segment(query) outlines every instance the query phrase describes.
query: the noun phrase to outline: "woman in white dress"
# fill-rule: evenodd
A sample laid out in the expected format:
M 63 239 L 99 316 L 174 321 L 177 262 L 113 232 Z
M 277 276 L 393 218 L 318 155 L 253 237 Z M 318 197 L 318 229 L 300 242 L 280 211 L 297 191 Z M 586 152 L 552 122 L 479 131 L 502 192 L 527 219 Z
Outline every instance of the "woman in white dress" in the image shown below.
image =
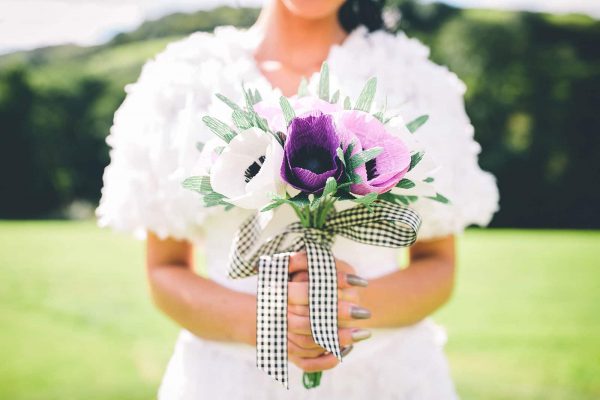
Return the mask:
M 455 258 L 453 236 L 471 224 L 487 225 L 498 206 L 498 195 L 494 179 L 478 167 L 479 148 L 463 104 L 464 85 L 450 71 L 428 61 L 428 48 L 402 34 L 395 35 L 381 31 L 381 2 L 366 0 L 271 0 L 266 4 L 256 25 L 247 31 L 224 26 L 213 33 L 196 33 L 173 44 L 145 65 L 138 81 L 126 88 L 128 95 L 117 113 L 107 142 L 111 147 L 111 163 L 105 170 L 103 196 L 97 212 L 100 225 L 130 232 L 147 241 L 148 279 L 155 304 L 183 328 L 158 394 L 161 400 L 232 399 L 452 399 L 457 398 L 443 353 L 444 333 L 426 317 L 445 303 L 452 293 Z M 267 93 L 293 95 L 302 76 L 313 77 L 325 59 L 330 65 L 332 84 L 355 99 L 366 79 L 375 75 L 381 83 L 376 101 L 409 120 L 426 113 L 431 118 L 417 135 L 441 167 L 435 180 L 452 201 L 450 206 L 422 200 L 415 207 L 424 220 L 417 243 L 411 249 L 407 268 L 399 268 L 399 250 L 368 246 L 338 238 L 333 249 L 341 272 L 340 335 L 346 356 L 341 364 L 312 343 L 306 314 L 307 285 L 302 276 L 307 262 L 301 254 L 293 256 L 293 268 L 299 272 L 289 284 L 289 310 L 290 388 L 288 392 L 255 367 L 255 278 L 234 281 L 227 278 L 228 256 L 233 234 L 248 213 L 242 210 L 224 211 L 203 209 L 197 195 L 181 188 L 181 182 L 198 168 L 198 145 L 212 136 L 201 120 L 204 115 L 224 113 L 223 106 L 213 98 L 216 92 L 241 101 L 241 83 Z M 321 386 L 307 392 L 301 385 L 302 371 L 326 370 Z M 294 220 L 293 212 L 280 208 L 266 230 L 272 234 Z M 200 245 L 205 258 L 206 274 L 194 273 L 193 248 Z

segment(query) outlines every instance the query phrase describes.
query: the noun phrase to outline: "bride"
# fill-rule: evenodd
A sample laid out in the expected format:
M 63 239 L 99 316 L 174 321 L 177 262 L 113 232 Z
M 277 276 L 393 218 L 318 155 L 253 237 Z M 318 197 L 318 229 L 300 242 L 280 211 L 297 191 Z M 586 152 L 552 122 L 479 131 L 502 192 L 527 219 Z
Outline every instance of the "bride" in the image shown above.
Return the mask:
M 147 242 L 147 269 L 152 297 L 158 308 L 183 328 L 158 393 L 161 400 L 232 399 L 456 399 L 456 395 L 443 352 L 444 333 L 427 317 L 448 301 L 453 289 L 455 262 L 455 235 L 471 224 L 486 225 L 497 208 L 498 198 L 494 177 L 478 168 L 479 145 L 473 140 L 473 129 L 463 107 L 464 85 L 454 74 L 428 60 L 428 49 L 416 40 L 382 31 L 382 0 L 269 0 L 251 30 L 220 27 L 212 34 L 198 32 L 169 45 L 165 51 L 146 63 L 137 83 L 126 86 L 127 98 L 117 112 L 107 143 L 111 146 L 111 163 L 105 170 L 102 200 L 97 211 L 100 225 L 133 233 Z M 355 99 L 366 79 L 375 75 L 381 83 L 376 101 L 409 120 L 426 113 L 431 117 L 417 135 L 441 167 L 436 177 L 441 192 L 451 197 L 451 206 L 424 200 L 414 206 L 424 220 L 418 241 L 410 250 L 406 268 L 400 268 L 400 250 L 358 244 L 339 237 L 333 247 L 340 273 L 340 338 L 345 357 L 342 364 L 315 344 L 310 334 L 307 306 L 306 258 L 301 252 L 292 256 L 293 275 L 289 283 L 289 328 L 288 339 L 291 388 L 288 392 L 255 367 L 256 315 L 255 278 L 234 281 L 227 278 L 228 258 L 232 237 L 247 212 L 242 210 L 223 211 L 203 209 L 197 195 L 180 187 L 184 178 L 193 175 L 198 163 L 198 145 L 212 136 L 200 119 L 205 115 L 223 112 L 215 92 L 241 101 L 241 84 L 278 95 L 294 95 L 301 78 L 314 76 L 324 60 L 329 62 L 333 84 Z M 326 371 L 321 386 L 307 392 L 301 385 L 302 371 Z M 292 211 L 279 208 L 266 230 L 274 233 L 295 219 Z M 202 248 L 202 273 L 195 273 L 194 248 Z

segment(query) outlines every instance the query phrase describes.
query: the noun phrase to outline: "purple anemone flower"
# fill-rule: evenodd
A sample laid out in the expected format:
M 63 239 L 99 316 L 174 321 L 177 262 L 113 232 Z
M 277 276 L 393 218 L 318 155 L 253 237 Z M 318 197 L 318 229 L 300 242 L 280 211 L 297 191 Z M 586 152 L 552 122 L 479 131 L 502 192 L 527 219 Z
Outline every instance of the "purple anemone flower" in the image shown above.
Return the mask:
M 340 140 L 337 134 L 331 115 L 324 114 L 319 111 L 295 117 L 288 127 L 287 138 L 284 148 L 284 157 L 281 169 L 281 178 L 295 188 L 305 193 L 314 194 L 322 192 L 328 178 L 333 177 L 339 182 L 344 172 L 343 164 L 337 154 L 337 150 L 340 146 Z

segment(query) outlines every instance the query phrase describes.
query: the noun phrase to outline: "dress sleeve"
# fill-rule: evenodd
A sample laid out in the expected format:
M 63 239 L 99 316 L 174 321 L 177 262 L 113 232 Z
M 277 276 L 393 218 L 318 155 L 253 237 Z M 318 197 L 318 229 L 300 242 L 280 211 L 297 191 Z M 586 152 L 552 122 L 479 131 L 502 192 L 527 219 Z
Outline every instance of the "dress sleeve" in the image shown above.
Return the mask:
M 200 238 L 202 223 L 208 213 L 197 194 L 182 188 L 181 183 L 185 178 L 201 172 L 200 153 L 197 144 L 206 142 L 209 135 L 201 120 L 211 92 L 197 87 L 192 90 L 185 80 L 185 76 L 194 76 L 189 66 L 172 54 L 181 48 L 181 42 L 169 46 L 165 51 L 146 63 L 137 82 L 126 86 L 126 98 L 114 116 L 114 122 L 107 140 L 110 150 L 110 164 L 106 167 L 103 178 L 104 183 L 100 204 L 96 211 L 99 225 L 131 233 L 142 240 L 150 230 L 162 238 L 169 237 L 194 241 Z
M 440 167 L 435 175 L 436 189 L 450 200 L 450 204 L 444 204 L 427 199 L 421 199 L 415 205 L 415 209 L 422 217 L 423 221 L 419 237 L 425 239 L 460 233 L 470 225 L 487 226 L 498 209 L 499 195 L 495 177 L 491 173 L 483 171 L 478 164 L 478 158 L 481 148 L 474 138 L 474 129 L 465 111 L 464 100 L 465 85 L 451 71 L 425 60 L 422 66 L 424 75 L 419 84 L 418 107 L 422 113 L 428 114 L 431 119 L 415 135 L 425 146 L 426 150 Z
M 394 38 L 395 53 L 401 66 L 390 74 L 390 81 L 400 75 L 401 79 L 398 83 L 398 96 L 403 105 L 398 110 L 407 122 L 426 113 L 430 119 L 414 135 L 424 147 L 427 154 L 439 167 L 434 176 L 437 190 L 450 200 L 452 204 L 444 204 L 424 198 L 411 205 L 422 216 L 422 224 L 419 235 L 419 239 L 430 239 L 447 235 L 460 233 L 470 225 L 487 226 L 498 209 L 499 195 L 495 177 L 491 174 L 482 170 L 477 162 L 481 148 L 474 138 L 474 129 L 465 110 L 464 97 L 466 87 L 455 74 L 429 60 L 427 48 L 414 39 L 409 39 L 403 33 Z

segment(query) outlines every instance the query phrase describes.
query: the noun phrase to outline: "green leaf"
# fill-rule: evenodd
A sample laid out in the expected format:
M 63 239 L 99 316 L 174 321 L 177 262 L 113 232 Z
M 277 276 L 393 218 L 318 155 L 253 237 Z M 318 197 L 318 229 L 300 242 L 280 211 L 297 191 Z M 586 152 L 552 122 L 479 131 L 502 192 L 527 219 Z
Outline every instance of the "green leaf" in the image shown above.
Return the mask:
M 384 115 L 382 111 L 380 111 L 372 115 L 381 122 L 384 123 Z
M 377 80 L 374 76 L 373 78 L 369 79 L 365 85 L 354 107 L 355 110 L 361 110 L 359 111 L 369 112 L 371 108 L 374 98 L 377 84 Z
M 340 147 L 339 146 L 336 150 L 337 155 L 340 160 L 344 166 L 345 167 L 346 165 L 344 153 L 343 149 Z
M 450 202 L 450 200 L 446 198 L 446 197 L 439 193 L 436 193 L 436 196 L 427 196 L 426 198 L 439 202 L 443 204 L 449 204 Z
M 378 199 L 378 194 L 376 193 L 370 193 L 366 195 L 365 196 L 356 198 L 352 200 L 354 202 L 363 205 L 369 209 L 370 210 L 371 210 L 370 206 Z
M 231 129 L 228 125 L 221 121 L 217 119 L 210 116 L 206 116 L 201 118 L 208 128 L 216 135 L 227 143 L 228 143 L 238 134 Z
M 309 205 L 310 203 L 307 193 L 302 192 L 287 200 L 286 201 L 296 206 L 301 208 Z
M 373 148 L 359 152 L 350 157 L 349 163 L 349 170 L 354 171 L 358 166 L 362 165 L 375 158 L 383 151 L 383 147 L 373 147 Z
M 410 171 L 415 168 L 418 164 L 423 158 L 424 154 L 424 152 L 418 152 L 411 155 L 411 161 L 410 166 L 408 171 Z
M 195 191 L 199 193 L 202 193 L 202 186 L 204 179 L 205 179 L 209 178 L 206 176 L 193 176 L 195 177 L 190 177 L 186 179 L 182 182 L 182 188 L 190 190 Z
M 288 126 L 295 117 L 295 113 L 289 101 L 285 96 L 281 96 L 280 101 L 280 105 L 282 109 L 285 121 L 286 121 L 286 127 Z
M 319 90 L 319 96 L 322 100 L 329 101 L 329 68 L 327 62 L 323 62 L 320 73 Z
M 196 176 L 194 177 L 190 177 L 184 180 L 182 186 L 187 189 L 200 193 L 205 207 L 210 207 L 223 205 L 224 206 L 232 206 L 226 202 L 226 197 L 214 191 L 210 183 L 210 178 L 207 176 Z
M 197 142 L 196 145 L 196 149 L 201 152 L 202 152 L 205 146 L 205 143 L 201 142 Z
M 255 89 L 254 94 L 254 104 L 258 103 L 258 102 L 262 101 L 262 97 L 258 89 Z
M 322 197 L 324 197 L 330 195 L 334 195 L 336 192 L 338 187 L 335 178 L 331 177 L 329 177 L 326 182 L 322 195 Z
M 395 186 L 402 189 L 410 189 L 415 187 L 416 186 L 414 182 L 410 180 L 405 178 L 406 179 L 403 179 Z
M 349 97 L 347 95 L 344 100 L 344 110 L 350 110 L 352 108 L 351 103 L 351 101 Z
M 225 146 L 217 146 L 216 148 L 215 146 L 214 152 L 218 154 L 218 155 L 223 154 L 221 153 L 225 150 Z
M 338 90 L 335 91 L 330 100 L 330 103 L 334 104 L 338 103 L 340 95 L 340 91 Z
M 406 128 L 412 133 L 416 132 L 418 129 L 428 121 L 429 117 L 428 115 L 422 115 L 417 118 L 406 125 Z
M 422 181 L 426 183 L 430 183 L 434 182 L 434 178 L 432 177 L 428 177 Z
M 308 95 L 308 80 L 304 77 L 302 77 L 298 89 L 298 97 L 304 97 Z
M 227 97 L 219 93 L 218 92 L 215 96 L 229 107 L 234 111 L 242 111 L 242 108 L 230 99 Z
M 252 117 L 245 112 L 241 110 L 240 111 L 236 110 L 232 112 L 232 119 L 237 128 L 245 130 L 250 128 L 253 126 L 252 121 Z
M 269 204 L 259 211 L 264 212 L 265 212 L 276 208 L 286 203 L 286 200 L 281 198 L 275 198 L 273 202 Z

